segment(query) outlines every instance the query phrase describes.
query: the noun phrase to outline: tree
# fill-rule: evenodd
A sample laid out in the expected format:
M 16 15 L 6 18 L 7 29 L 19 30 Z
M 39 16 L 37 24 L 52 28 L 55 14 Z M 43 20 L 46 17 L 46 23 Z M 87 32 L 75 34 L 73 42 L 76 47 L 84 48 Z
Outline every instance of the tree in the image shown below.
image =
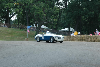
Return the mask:
M 1 19 L 5 21 L 5 23 L 8 23 L 9 25 L 10 28 L 10 20 L 15 14 L 13 11 L 14 5 L 14 1 L 12 0 L 8 1 L 10 0 L 1 0 L 0 3 L 0 15 Z
M 52 28 L 57 28 L 55 26 L 57 22 L 58 17 L 57 17 L 59 12 L 59 8 L 55 7 L 55 1 L 53 0 L 49 0 L 51 1 L 47 0 L 47 1 L 43 0 L 37 1 L 39 0 L 29 0 L 31 1 L 27 0 L 20 0 L 22 1 L 18 0 L 16 1 L 20 4 L 16 7 L 16 11 L 18 12 L 17 18 L 18 16 L 19 21 L 21 24 L 25 24 L 26 26 L 26 20 L 30 26 L 31 23 L 32 25 L 35 24 L 33 23 L 38 24 L 37 30 L 37 34 L 38 34 L 41 26 L 42 25 L 45 23 L 47 24 L 44 24 L 50 27 L 53 26 Z
M 99 30 L 99 21 L 98 23 L 99 19 L 100 10 L 99 7 L 100 9 L 99 5 L 100 5 L 98 0 L 90 0 L 92 1 L 88 0 L 69 0 L 71 1 L 67 4 L 69 5 L 66 5 L 66 7 L 64 11 L 65 15 L 66 13 L 65 20 L 63 21 L 67 21 L 62 24 L 66 24 L 64 25 L 69 26 L 73 27 L 76 31 L 80 31 L 82 34 L 86 34 L 93 33 L 93 30 L 94 32 L 97 27 Z M 66 3 L 67 0 L 65 0 L 64 4 L 65 3 Z M 70 26 L 69 24 L 70 22 Z

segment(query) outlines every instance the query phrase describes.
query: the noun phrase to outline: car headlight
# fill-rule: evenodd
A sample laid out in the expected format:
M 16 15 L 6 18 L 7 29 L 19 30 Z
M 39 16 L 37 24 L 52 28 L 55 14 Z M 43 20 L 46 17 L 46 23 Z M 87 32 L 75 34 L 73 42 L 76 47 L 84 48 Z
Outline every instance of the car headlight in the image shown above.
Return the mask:
M 61 39 L 61 37 L 58 37 L 58 39 Z
M 59 36 L 55 36 L 55 38 L 61 39 L 61 37 Z
M 58 38 L 58 36 L 55 36 L 55 38 Z

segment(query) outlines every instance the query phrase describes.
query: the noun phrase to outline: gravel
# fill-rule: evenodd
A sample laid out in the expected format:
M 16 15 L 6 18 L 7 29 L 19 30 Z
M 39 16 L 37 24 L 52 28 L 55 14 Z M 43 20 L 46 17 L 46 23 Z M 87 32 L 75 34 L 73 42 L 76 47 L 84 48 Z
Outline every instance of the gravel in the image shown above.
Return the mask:
M 40 42 L 32 41 L 0 41 L 0 67 L 100 67 L 100 43 L 98 42 L 77 42 L 69 41 L 65 41 L 62 43 L 56 42 L 58 43 L 47 43 L 44 41 Z

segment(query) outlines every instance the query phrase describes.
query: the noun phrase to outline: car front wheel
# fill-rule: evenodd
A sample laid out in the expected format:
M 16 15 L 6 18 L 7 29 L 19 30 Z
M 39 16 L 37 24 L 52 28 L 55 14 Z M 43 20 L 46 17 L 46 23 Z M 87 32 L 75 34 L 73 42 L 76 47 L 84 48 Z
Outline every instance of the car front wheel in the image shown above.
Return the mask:
M 37 42 L 40 42 L 40 38 L 38 36 L 37 38 Z
M 61 44 L 63 41 L 60 41 Z
M 50 39 L 51 44 L 52 43 L 54 42 L 54 38 L 52 36 Z

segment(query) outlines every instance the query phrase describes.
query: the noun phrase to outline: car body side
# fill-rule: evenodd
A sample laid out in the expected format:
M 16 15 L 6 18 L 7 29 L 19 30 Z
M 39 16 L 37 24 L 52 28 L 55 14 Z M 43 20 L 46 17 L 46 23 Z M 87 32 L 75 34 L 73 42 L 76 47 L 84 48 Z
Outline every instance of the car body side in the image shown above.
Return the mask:
M 65 36 L 53 34 L 39 34 L 35 36 L 35 40 L 38 36 L 39 38 L 39 40 L 42 41 L 50 41 L 51 37 L 53 37 L 54 41 L 60 41 L 58 42 L 62 41 L 63 43 L 64 37 Z

